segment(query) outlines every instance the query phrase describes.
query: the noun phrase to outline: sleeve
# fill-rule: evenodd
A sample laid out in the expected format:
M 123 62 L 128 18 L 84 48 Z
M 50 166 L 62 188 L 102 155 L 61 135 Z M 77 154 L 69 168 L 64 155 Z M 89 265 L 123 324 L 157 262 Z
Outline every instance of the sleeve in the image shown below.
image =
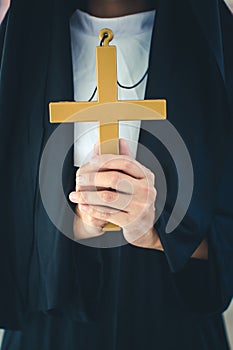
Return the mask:
M 4 189 L 7 188 L 7 183 L 5 171 L 8 166 L 7 162 L 3 160 L 2 153 L 6 153 L 6 149 L 1 142 L 0 152 L 1 173 L 0 190 L 1 194 L 0 209 L 0 220 L 1 224 L 0 237 L 0 274 L 1 278 L 0 297 L 0 328 L 9 328 L 16 330 L 20 328 L 24 321 L 26 313 L 25 301 L 24 296 L 20 287 L 22 285 L 17 279 L 17 275 L 16 270 L 21 268 L 21 262 L 27 260 L 26 256 L 21 256 L 19 261 L 16 263 L 15 250 L 17 249 L 12 237 L 11 230 L 13 225 L 11 211 L 7 213 L 6 209 L 8 206 L 12 208 L 9 198 L 5 197 L 5 193 Z M 5 125 L 3 121 L 5 113 L 3 106 L 4 96 L 4 92 L 6 89 L 4 77 L 6 70 L 3 66 L 4 52 L 6 45 L 6 40 L 9 17 L 9 10 L 4 19 L 0 25 L 0 111 L 1 128 L 5 134 Z M 22 284 L 25 280 L 23 275 L 22 280 Z M 4 137 L 1 133 L 1 141 Z
M 193 239 L 192 243 L 186 241 L 186 246 L 181 244 L 175 253 L 180 256 L 175 259 L 172 255 L 172 249 L 164 236 L 165 225 L 167 218 L 166 212 L 158 224 L 158 229 L 164 242 L 167 257 L 170 267 L 175 288 L 183 305 L 193 312 L 206 314 L 210 313 L 223 312 L 229 304 L 233 295 L 233 185 L 232 181 L 233 177 L 233 158 L 232 154 L 233 144 L 231 139 L 226 145 L 225 152 L 222 156 L 226 160 L 221 171 L 222 175 L 217 189 L 212 189 L 217 192 L 213 215 L 211 222 L 206 232 L 199 233 L 199 238 L 195 238 L 195 231 L 191 235 Z M 233 85 L 232 62 L 233 62 L 232 35 L 233 25 L 232 16 L 224 1 L 221 1 L 219 6 L 221 19 L 221 28 L 224 52 L 225 74 L 225 85 L 229 103 L 231 124 L 232 128 L 232 109 L 233 105 L 232 92 Z M 209 248 L 209 257 L 208 261 L 203 261 L 189 258 L 200 242 L 200 237 L 207 239 Z M 224 137 L 221 133 L 219 137 Z M 190 249 L 186 247 L 189 245 Z
M 175 288 L 184 307 L 195 313 L 209 314 L 219 312 L 223 312 L 228 306 L 233 295 L 233 186 L 232 182 L 233 176 L 233 163 L 231 147 L 228 148 L 229 155 L 226 159 L 225 165 L 222 171 L 222 177 L 217 190 L 217 199 L 211 224 L 207 232 L 202 233 L 202 237 L 208 240 L 209 254 L 208 262 L 196 259 L 190 259 L 191 255 L 198 246 L 197 241 L 195 249 L 193 245 L 182 246 L 173 241 L 173 251 L 171 255 L 171 245 L 166 239 L 165 233 L 166 227 L 166 216 L 164 214 L 156 226 L 164 246 L 165 251 L 172 273 L 172 277 Z M 181 257 L 179 261 L 174 259 L 174 254 L 180 254 Z

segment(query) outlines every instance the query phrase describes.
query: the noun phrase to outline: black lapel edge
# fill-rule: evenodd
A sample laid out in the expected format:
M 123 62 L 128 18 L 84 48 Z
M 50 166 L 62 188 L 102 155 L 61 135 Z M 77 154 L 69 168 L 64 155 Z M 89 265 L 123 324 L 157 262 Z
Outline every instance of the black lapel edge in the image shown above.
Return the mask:
M 189 1 L 194 13 L 196 16 L 202 30 L 210 47 L 210 48 L 214 55 L 224 82 L 225 82 L 225 74 L 224 59 L 222 38 L 220 17 L 218 0 L 187 0 Z

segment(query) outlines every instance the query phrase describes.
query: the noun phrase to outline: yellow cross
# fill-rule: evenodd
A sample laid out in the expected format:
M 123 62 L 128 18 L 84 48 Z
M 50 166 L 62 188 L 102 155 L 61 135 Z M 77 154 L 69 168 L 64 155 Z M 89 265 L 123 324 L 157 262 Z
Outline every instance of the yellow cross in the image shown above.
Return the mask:
M 96 48 L 97 87 L 98 97 L 98 102 L 66 102 L 50 103 L 50 123 L 62 123 L 67 122 L 71 123 L 80 122 L 99 122 L 99 134 L 100 154 L 119 154 L 119 146 L 118 123 L 121 120 L 157 120 L 166 119 L 166 100 L 132 100 L 122 101 L 118 100 L 117 73 L 116 50 L 116 46 L 109 46 L 109 42 L 113 39 L 113 32 L 109 29 L 102 29 L 99 35 L 103 45 Z M 105 228 L 106 231 L 119 229 L 114 225 L 110 226 L 109 223 Z

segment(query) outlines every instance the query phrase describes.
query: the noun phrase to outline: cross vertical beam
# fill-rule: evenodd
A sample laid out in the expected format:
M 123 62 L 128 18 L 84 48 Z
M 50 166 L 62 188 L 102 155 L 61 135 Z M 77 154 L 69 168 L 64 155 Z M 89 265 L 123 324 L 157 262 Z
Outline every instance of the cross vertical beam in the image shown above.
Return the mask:
M 116 46 L 100 46 L 96 48 L 96 61 L 97 75 L 98 97 L 98 103 L 103 103 L 116 102 L 118 98 L 117 79 L 117 75 Z M 109 124 L 100 120 L 99 123 L 99 131 L 100 153 L 103 154 L 119 154 L 119 130 L 117 117 L 115 121 L 111 120 Z
M 99 121 L 99 134 L 100 154 L 119 154 L 119 141 L 118 122 L 121 120 L 159 120 L 166 119 L 166 100 L 118 101 L 117 76 L 116 46 L 108 46 L 114 35 L 110 29 L 104 29 L 100 31 L 100 37 L 102 45 L 96 48 L 97 87 L 98 97 L 98 102 L 66 102 L 50 103 L 50 119 L 51 123 L 92 122 Z M 104 231 L 116 231 L 120 229 L 119 227 L 110 223 L 104 227 Z

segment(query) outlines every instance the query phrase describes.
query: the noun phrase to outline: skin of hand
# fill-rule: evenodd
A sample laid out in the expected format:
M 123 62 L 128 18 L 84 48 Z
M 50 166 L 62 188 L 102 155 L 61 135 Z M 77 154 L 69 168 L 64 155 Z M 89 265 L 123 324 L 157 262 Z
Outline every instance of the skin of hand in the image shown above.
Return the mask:
M 131 157 L 126 141 L 121 139 L 120 142 L 120 151 L 121 155 L 117 156 L 109 155 L 98 156 L 98 147 L 95 148 L 95 155 L 90 163 L 83 166 L 78 170 L 76 178 L 76 192 L 70 193 L 70 200 L 77 204 L 76 209 L 76 214 L 74 222 L 74 235 L 77 240 L 100 236 L 104 234 L 103 229 L 107 222 L 112 222 L 123 228 L 123 233 L 127 241 L 135 246 L 163 251 L 162 245 L 158 235 L 153 226 L 155 215 L 156 190 L 154 186 L 154 174 Z M 208 243 L 205 239 L 193 254 L 192 258 L 208 260 Z
M 70 200 L 77 205 L 76 211 L 77 215 L 74 224 L 74 233 L 76 239 L 90 238 L 104 234 L 102 229 L 107 222 L 111 222 L 121 227 L 125 238 L 128 242 L 138 246 L 163 250 L 158 236 L 153 228 L 155 217 L 155 210 L 156 190 L 154 184 L 154 175 L 153 173 L 131 157 L 126 141 L 121 139 L 120 142 L 120 151 L 121 155 L 95 155 L 89 163 L 84 165 L 78 170 L 76 178 L 76 192 L 70 193 Z

